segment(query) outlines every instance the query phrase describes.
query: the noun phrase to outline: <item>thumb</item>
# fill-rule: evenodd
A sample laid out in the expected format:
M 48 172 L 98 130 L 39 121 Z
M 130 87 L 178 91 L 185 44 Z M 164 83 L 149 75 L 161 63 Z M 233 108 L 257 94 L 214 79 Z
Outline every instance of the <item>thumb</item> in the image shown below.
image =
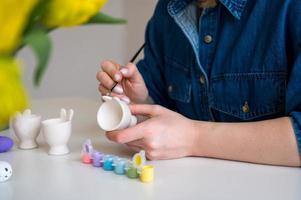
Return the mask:
M 106 134 L 107 138 L 112 141 L 123 144 L 131 142 L 143 138 L 145 133 L 145 125 L 144 123 L 140 123 L 135 126 L 127 128 L 127 129 L 120 130 L 108 132 Z
M 142 104 L 132 104 L 130 105 L 129 106 L 131 111 L 133 115 L 153 116 L 159 115 L 163 113 L 166 109 L 163 107 L 158 105 Z

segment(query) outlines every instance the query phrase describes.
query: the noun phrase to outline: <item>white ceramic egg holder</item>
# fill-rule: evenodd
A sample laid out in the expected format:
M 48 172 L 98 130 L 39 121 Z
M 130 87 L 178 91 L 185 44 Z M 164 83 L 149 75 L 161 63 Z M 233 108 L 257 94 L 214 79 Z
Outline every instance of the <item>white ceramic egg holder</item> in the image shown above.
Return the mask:
M 108 131 L 121 130 L 126 128 L 131 127 L 137 124 L 137 120 L 136 116 L 132 115 L 132 114 L 128 105 L 117 97 L 103 96 L 102 98 L 104 102 L 101 105 L 97 113 L 97 121 L 100 128 L 106 131 Z
M 32 149 L 38 147 L 36 140 L 41 130 L 42 131 L 46 142 L 50 148 L 48 152 L 49 155 L 63 155 L 69 153 L 69 150 L 67 144 L 71 135 L 72 129 L 72 119 L 75 112 L 71 109 L 67 112 L 63 107 L 60 112 L 60 117 L 52 119 L 41 121 L 41 116 L 37 115 L 31 114 L 31 110 L 25 110 L 22 114 L 18 112 L 15 117 L 12 118 L 11 122 L 11 126 L 15 134 L 20 141 L 19 146 L 20 149 Z
M 40 132 L 41 118 L 41 116 L 37 115 L 31 114 L 31 110 L 27 109 L 29 110 L 25 110 L 22 114 L 18 111 L 15 116 L 11 120 L 11 126 L 13 129 L 15 134 L 19 140 L 20 141 L 19 146 L 20 149 L 30 149 L 37 148 L 38 146 L 36 139 Z

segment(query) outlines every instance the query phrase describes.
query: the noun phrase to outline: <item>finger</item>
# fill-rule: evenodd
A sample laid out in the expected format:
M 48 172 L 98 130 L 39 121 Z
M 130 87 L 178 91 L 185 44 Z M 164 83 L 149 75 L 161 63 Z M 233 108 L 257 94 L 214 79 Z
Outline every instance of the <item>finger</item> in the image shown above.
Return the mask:
M 110 92 L 112 91 L 108 89 L 101 84 L 99 84 L 98 89 L 102 96 L 112 96 L 117 97 L 128 104 L 130 103 L 130 99 L 126 96 L 123 94 L 119 94 L 115 92 Z
M 110 94 L 111 91 L 106 88 L 101 84 L 99 84 L 98 89 L 102 96 L 106 96 L 104 95 Z
M 125 144 L 133 141 L 138 140 L 143 138 L 145 133 L 145 123 L 141 123 L 137 125 L 123 130 L 107 132 L 106 135 L 108 139 L 117 143 Z
M 116 85 L 115 81 L 113 80 L 112 79 L 106 72 L 102 71 L 97 74 L 97 78 L 100 82 L 102 85 L 103 86 L 109 90 L 111 90 L 114 86 L 114 92 L 121 93 L 123 92 L 123 90 L 121 86 L 122 85 Z
M 131 63 L 129 63 L 125 66 L 120 68 L 120 71 L 124 77 L 128 78 L 132 78 L 134 74 L 138 72 L 138 70 L 135 64 Z
M 102 96 L 107 96 L 109 95 L 113 97 L 118 97 L 119 99 L 127 104 L 130 104 L 131 102 L 129 98 L 123 94 L 119 94 L 114 92 L 112 92 L 106 88 L 101 85 L 103 84 L 99 84 L 99 85 L 98 89 Z
M 119 82 L 122 80 L 122 75 L 120 71 L 119 72 L 120 65 L 111 61 L 105 61 L 103 62 L 102 62 L 101 66 L 102 70 L 108 74 L 114 81 Z
M 137 115 L 151 116 L 155 116 L 160 114 L 164 112 L 166 109 L 163 107 L 158 105 L 142 104 L 133 104 L 129 106 L 132 113 L 132 114 Z
M 130 145 L 126 144 L 126 146 L 136 153 L 136 152 L 140 152 L 141 150 L 141 148 L 133 145 Z
M 145 144 L 144 139 L 139 139 L 137 140 L 136 140 L 126 143 L 128 145 L 139 147 L 141 149 L 145 149 Z
M 153 151 L 146 151 L 145 154 L 147 159 L 150 160 L 158 160 L 159 158 L 159 154 L 157 152 Z
M 111 93 L 111 96 L 114 97 L 118 97 L 119 99 L 127 104 L 130 104 L 131 102 L 129 98 L 123 94 L 113 93 Z

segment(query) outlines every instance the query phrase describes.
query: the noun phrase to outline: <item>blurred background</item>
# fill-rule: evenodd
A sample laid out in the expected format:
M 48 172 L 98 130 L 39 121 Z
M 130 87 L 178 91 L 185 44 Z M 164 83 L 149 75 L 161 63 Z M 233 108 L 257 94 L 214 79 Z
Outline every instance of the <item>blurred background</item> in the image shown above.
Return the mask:
M 110 0 L 102 11 L 116 17 L 121 17 L 127 19 L 128 23 L 124 25 L 93 25 L 71 28 L 63 28 L 55 31 L 50 34 L 53 44 L 53 48 L 48 68 L 39 87 L 35 87 L 32 81 L 33 72 L 35 65 L 35 57 L 28 47 L 18 53 L 18 57 L 23 63 L 23 76 L 24 82 L 29 94 L 32 99 L 50 98 L 70 96 L 78 96 L 98 99 L 100 95 L 98 91 L 98 83 L 95 77 L 97 72 L 100 68 L 100 61 L 107 59 L 113 60 L 122 64 L 126 64 L 136 51 L 144 42 L 144 34 L 147 22 L 152 15 L 157 0 Z

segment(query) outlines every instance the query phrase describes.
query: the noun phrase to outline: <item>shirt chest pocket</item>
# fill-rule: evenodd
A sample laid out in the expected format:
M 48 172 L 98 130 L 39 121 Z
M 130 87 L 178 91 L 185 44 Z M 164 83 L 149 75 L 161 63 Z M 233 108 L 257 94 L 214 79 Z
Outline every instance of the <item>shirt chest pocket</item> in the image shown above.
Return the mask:
M 165 59 L 166 66 L 165 64 L 165 74 L 167 90 L 169 98 L 177 103 L 189 103 L 191 99 L 191 86 L 190 69 L 186 66 L 180 64 L 167 57 Z
M 272 118 L 284 112 L 285 99 L 286 77 L 285 73 L 271 73 L 254 73 L 232 74 L 225 74 L 211 78 L 211 92 L 210 96 L 211 108 L 213 108 L 215 115 L 217 121 L 253 121 Z

